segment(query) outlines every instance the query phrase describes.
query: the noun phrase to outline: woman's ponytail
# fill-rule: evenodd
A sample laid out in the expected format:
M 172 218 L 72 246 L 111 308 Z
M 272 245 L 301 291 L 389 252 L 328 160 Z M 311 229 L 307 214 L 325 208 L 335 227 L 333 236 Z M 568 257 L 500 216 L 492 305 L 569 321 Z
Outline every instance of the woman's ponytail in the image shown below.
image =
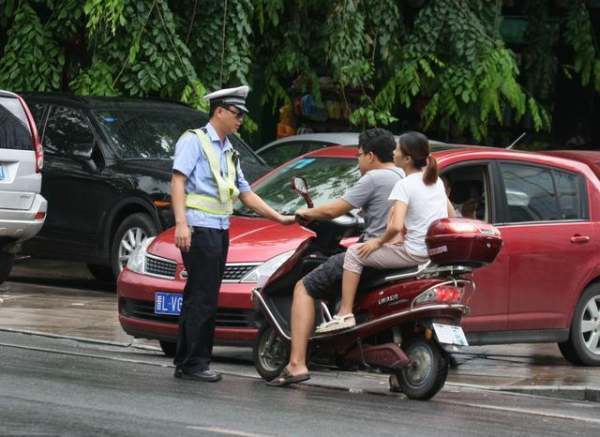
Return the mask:
M 427 164 L 424 172 L 423 179 L 425 185 L 431 185 L 437 182 L 438 176 L 438 168 L 436 159 L 430 154 L 427 158 Z

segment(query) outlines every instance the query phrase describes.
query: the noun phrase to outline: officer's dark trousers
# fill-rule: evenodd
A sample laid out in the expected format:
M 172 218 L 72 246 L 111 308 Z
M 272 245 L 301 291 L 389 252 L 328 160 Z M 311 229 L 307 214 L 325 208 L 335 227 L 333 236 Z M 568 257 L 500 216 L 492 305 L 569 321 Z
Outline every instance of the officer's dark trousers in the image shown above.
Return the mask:
M 184 292 L 174 364 L 179 368 L 188 373 L 208 369 L 212 352 L 219 291 L 224 271 L 229 243 L 228 231 L 199 227 L 195 227 L 189 252 L 181 252 L 188 276 Z

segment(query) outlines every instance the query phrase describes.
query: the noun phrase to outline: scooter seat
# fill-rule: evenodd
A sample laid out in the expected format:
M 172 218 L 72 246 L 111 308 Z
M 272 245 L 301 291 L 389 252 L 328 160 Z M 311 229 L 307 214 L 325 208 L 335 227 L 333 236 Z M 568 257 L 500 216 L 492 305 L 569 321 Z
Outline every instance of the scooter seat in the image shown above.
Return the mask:
M 390 281 L 387 278 L 399 275 L 408 275 L 418 272 L 419 266 L 411 266 L 413 267 L 408 267 L 396 269 L 378 269 L 366 267 L 363 271 L 357 293 L 362 293 L 367 292 Z

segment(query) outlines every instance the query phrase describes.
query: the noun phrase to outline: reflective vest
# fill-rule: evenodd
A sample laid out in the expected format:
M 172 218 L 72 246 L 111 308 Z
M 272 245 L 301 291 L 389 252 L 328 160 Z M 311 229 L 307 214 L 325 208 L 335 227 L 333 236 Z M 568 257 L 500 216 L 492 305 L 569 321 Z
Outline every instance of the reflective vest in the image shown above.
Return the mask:
M 227 173 L 226 177 L 222 176 L 219 155 L 215 150 L 210 139 L 205 132 L 199 129 L 189 131 L 196 134 L 199 140 L 202 149 L 206 157 L 217 188 L 217 197 L 202 194 L 190 193 L 186 194 L 186 207 L 200 210 L 209 214 L 222 215 L 231 215 L 233 212 L 233 204 L 239 195 L 239 191 L 236 185 L 236 163 L 234 158 L 235 152 L 233 149 L 225 151 L 227 164 Z

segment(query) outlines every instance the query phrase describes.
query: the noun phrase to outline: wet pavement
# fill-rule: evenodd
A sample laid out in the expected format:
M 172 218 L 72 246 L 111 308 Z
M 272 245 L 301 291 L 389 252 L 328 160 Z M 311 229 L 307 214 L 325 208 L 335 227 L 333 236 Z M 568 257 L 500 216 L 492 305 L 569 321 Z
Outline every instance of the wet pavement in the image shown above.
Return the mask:
M 113 285 L 95 281 L 84 265 L 62 263 L 54 261 L 24 260 L 17 264 L 8 282 L 0 285 L 0 331 L 21 332 L 53 337 L 63 337 L 83 342 L 104 343 L 123 351 L 138 350 L 148 352 L 164 366 L 171 366 L 170 360 L 160 356 L 158 342 L 136 339 L 125 334 L 118 323 L 116 296 Z M 504 391 L 534 394 L 578 400 L 600 401 L 600 368 L 574 367 L 564 360 L 555 344 L 519 344 L 513 345 L 469 347 L 456 355 L 458 366 L 450 370 L 446 390 L 465 389 Z M 336 369 L 317 368 L 309 384 L 353 391 L 387 392 L 387 376 L 368 372 L 343 372 Z M 215 348 L 216 368 L 243 376 L 258 378 L 251 363 L 251 350 L 242 348 Z

